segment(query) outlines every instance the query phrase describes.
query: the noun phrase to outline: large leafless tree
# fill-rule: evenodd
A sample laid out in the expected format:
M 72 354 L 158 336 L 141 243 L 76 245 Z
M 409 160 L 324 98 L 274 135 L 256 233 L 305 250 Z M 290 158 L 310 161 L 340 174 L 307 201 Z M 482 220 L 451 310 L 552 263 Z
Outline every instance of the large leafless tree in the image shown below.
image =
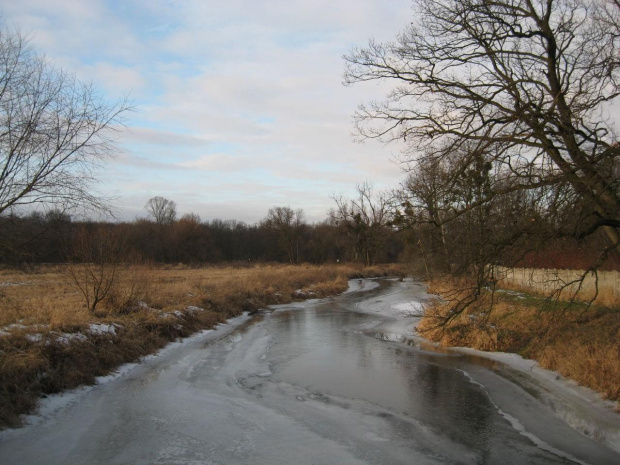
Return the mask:
M 173 201 L 160 196 L 156 196 L 148 200 L 145 205 L 145 209 L 149 215 L 149 216 L 153 218 L 157 224 L 166 225 L 172 224 L 176 218 L 176 202 Z
M 395 85 L 385 100 L 360 106 L 356 114 L 357 131 L 361 138 L 378 138 L 386 141 L 405 140 L 408 147 L 402 159 L 414 167 L 422 161 L 445 159 L 457 153 L 482 158 L 484 170 L 493 170 L 496 182 L 472 202 L 460 206 L 461 215 L 498 197 L 516 191 L 568 185 L 579 201 L 581 217 L 576 235 L 583 237 L 603 228 L 610 241 L 610 250 L 620 246 L 620 146 L 607 113 L 618 95 L 620 78 L 619 3 L 612 0 L 414 0 L 414 22 L 391 43 L 370 42 L 367 47 L 353 50 L 346 58 L 345 81 L 350 84 L 366 81 L 391 81 Z M 453 163 L 452 180 L 463 179 L 472 163 Z M 449 218 L 459 217 L 457 210 Z
M 25 205 L 45 203 L 63 209 L 79 206 L 90 208 L 105 208 L 105 203 L 93 190 L 95 167 L 113 153 L 115 136 L 123 114 L 129 108 L 125 101 L 110 104 L 101 98 L 92 85 L 80 82 L 72 75 L 51 65 L 49 61 L 31 49 L 20 33 L 0 25 L 0 214 Z
M 300 262 L 300 242 L 302 231 L 305 225 L 304 218 L 304 214 L 302 209 L 293 210 L 292 207 L 274 207 L 269 209 L 267 216 L 262 223 L 267 228 L 277 231 L 281 247 L 285 250 L 289 263 L 294 264 Z

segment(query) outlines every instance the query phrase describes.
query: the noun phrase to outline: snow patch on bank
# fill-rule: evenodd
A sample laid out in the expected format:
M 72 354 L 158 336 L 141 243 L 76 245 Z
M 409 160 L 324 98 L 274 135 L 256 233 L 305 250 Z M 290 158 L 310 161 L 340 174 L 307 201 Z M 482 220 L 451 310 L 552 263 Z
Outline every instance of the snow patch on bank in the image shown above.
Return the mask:
M 90 324 L 89 327 L 88 332 L 95 335 L 105 335 L 109 334 L 115 336 L 116 336 L 116 329 L 117 325 L 113 324 L 106 324 L 100 323 L 102 324 Z

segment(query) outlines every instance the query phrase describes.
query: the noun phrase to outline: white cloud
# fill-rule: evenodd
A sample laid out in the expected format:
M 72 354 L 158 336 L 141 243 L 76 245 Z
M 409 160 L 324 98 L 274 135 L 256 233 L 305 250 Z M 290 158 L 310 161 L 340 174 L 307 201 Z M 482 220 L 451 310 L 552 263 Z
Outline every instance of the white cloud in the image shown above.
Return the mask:
M 174 198 L 182 211 L 196 211 L 204 218 L 237 216 L 250 221 L 263 217 L 269 207 L 279 203 L 306 209 L 309 217 L 320 215 L 332 205 L 328 195 L 335 191 L 352 192 L 356 182 L 368 179 L 380 186 L 395 185 L 401 177 L 399 168 L 390 162 L 390 154 L 398 149 L 372 142 L 362 145 L 351 142 L 351 116 L 358 103 L 383 96 L 386 86 L 366 85 L 344 88 L 341 83 L 344 65 L 341 57 L 354 45 L 364 45 L 371 36 L 383 41 L 392 38 L 409 20 L 410 0 L 379 2 L 375 0 L 341 1 L 271 0 L 260 2 L 245 0 L 196 0 L 179 3 L 167 0 L 111 2 L 100 0 L 0 0 L 0 7 L 8 24 L 18 23 L 24 32 L 32 34 L 32 44 L 60 66 L 75 71 L 81 79 L 91 80 L 113 99 L 130 92 L 137 110 L 128 116 L 129 131 L 123 131 L 122 151 L 102 174 L 103 189 L 118 194 L 124 217 L 135 215 L 153 194 Z

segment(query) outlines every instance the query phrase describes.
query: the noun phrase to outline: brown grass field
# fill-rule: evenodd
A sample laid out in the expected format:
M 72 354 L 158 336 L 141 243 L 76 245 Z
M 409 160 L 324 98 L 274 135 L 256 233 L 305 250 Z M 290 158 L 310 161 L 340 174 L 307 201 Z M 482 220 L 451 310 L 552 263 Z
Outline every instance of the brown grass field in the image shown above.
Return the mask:
M 620 308 L 597 305 L 588 306 L 581 302 L 568 302 L 551 300 L 539 295 L 500 289 L 493 293 L 487 291 L 477 303 L 455 318 L 446 327 L 440 324 L 448 313 L 448 302 L 438 299 L 430 304 L 418 328 L 422 335 L 445 346 L 464 346 L 486 351 L 498 351 L 518 353 L 526 358 L 537 360 L 542 367 L 559 372 L 563 376 L 600 392 L 608 399 L 620 401 Z M 445 296 L 451 295 L 451 290 L 465 287 L 467 283 L 445 280 L 435 280 L 430 283 L 429 292 Z
M 122 363 L 133 361 L 162 347 L 169 342 L 213 326 L 245 311 L 254 312 L 269 305 L 337 294 L 346 290 L 348 278 L 403 275 L 398 265 L 363 268 L 359 266 L 341 264 L 325 266 L 300 265 L 296 266 L 272 265 L 195 268 L 184 266 L 127 266 L 118 270 L 117 278 L 106 298 L 96 307 L 95 312 L 90 311 L 71 274 L 69 265 L 41 266 L 27 272 L 16 270 L 0 270 L 0 427 L 20 425 L 20 415 L 35 410 L 38 397 L 95 382 L 95 377 L 107 374 Z

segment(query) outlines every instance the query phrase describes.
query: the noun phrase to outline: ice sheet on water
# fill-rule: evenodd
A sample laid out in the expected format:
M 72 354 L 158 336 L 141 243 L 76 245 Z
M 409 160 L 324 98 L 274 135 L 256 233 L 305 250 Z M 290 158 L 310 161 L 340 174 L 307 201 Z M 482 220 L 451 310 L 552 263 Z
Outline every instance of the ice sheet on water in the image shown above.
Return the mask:
M 424 316 L 424 308 L 422 303 L 418 301 L 410 301 L 408 302 L 402 302 L 394 304 L 390 307 L 394 310 L 404 315 L 409 316 Z
M 569 453 L 558 449 L 552 446 L 527 430 L 523 424 L 515 417 L 505 412 L 495 403 L 484 385 L 474 380 L 470 374 L 466 370 L 456 369 L 461 372 L 462 372 L 471 383 L 477 385 L 487 396 L 492 405 L 497 409 L 498 413 L 508 421 L 512 427 L 522 435 L 530 440 L 539 448 L 559 457 L 565 458 L 575 463 L 582 465 L 590 465 L 590 464 L 575 457 Z
M 613 402 L 605 400 L 596 392 L 564 378 L 554 371 L 541 368 L 536 361 L 524 358 L 517 354 L 500 352 L 482 352 L 474 349 L 458 347 L 452 348 L 452 352 L 467 354 L 500 362 L 517 371 L 526 375 L 536 387 L 540 399 L 555 415 L 563 420 L 573 428 L 585 435 L 605 444 L 614 450 L 620 452 L 620 417 L 614 410 L 617 405 Z
M 373 280 L 367 279 L 353 279 L 348 281 L 348 289 L 344 292 L 345 294 L 355 292 L 366 291 L 371 290 L 378 287 L 379 283 Z

